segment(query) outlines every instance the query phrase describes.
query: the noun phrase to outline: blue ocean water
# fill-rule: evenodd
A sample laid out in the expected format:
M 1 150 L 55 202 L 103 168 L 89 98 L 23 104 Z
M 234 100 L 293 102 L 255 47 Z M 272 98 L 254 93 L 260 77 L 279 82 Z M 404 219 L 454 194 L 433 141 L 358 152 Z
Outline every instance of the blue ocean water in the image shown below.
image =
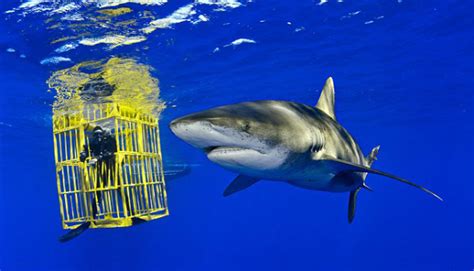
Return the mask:
M 137 1 L 122 1 L 122 5 L 112 5 L 113 1 L 39 1 L 2 1 L 0 31 L 0 270 L 388 270 L 472 270 L 474 266 L 474 159 L 474 100 L 473 89 L 474 33 L 473 4 L 468 1 L 334 1 L 173 1 L 152 5 L 141 4 Z M 153 74 L 160 82 L 160 98 L 167 104 L 160 121 L 163 154 L 166 161 L 190 164 L 190 174 L 167 182 L 170 216 L 131 228 L 90 230 L 71 242 L 61 244 L 57 239 L 62 233 L 55 176 L 51 119 L 54 94 L 45 83 L 52 73 L 84 61 L 113 57 L 131 58 L 154 69 Z M 321 88 L 328 75 L 334 78 L 336 90 L 336 112 L 338 119 L 352 134 L 366 153 L 380 143 L 381 149 L 375 167 L 420 183 L 441 195 L 446 201 L 441 203 L 415 189 L 378 176 L 369 176 L 366 181 L 376 191 L 359 194 L 355 223 L 347 224 L 347 194 L 304 190 L 283 183 L 263 182 L 226 199 L 221 193 L 236 175 L 208 161 L 202 153 L 176 138 L 168 129 L 168 123 L 176 117 L 219 105 L 251 100 L 270 99 L 288 100 L 312 105 L 316 103 Z M 80 19 L 95 13 L 98 8 L 129 7 L 133 12 L 123 15 L 133 22 L 123 29 L 108 21 Z M 116 35 L 140 37 L 140 41 L 121 44 L 115 40 L 98 42 L 101 38 Z M 75 48 L 67 51 L 57 49 L 67 44 Z M 63 37 L 73 37 L 66 41 L 52 42 Z M 160 18 L 169 18 L 154 24 L 149 22 Z M 150 34 L 142 29 L 155 26 Z

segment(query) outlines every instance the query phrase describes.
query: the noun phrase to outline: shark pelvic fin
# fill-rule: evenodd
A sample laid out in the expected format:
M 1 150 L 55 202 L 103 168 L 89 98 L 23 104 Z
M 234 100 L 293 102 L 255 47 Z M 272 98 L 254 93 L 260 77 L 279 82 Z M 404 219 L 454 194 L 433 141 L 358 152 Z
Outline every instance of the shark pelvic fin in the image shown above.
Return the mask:
M 356 202 L 357 196 L 361 188 L 360 187 L 350 192 L 348 210 L 348 222 L 351 224 L 355 216 L 356 204 Z
M 332 77 L 329 77 L 326 81 L 326 82 L 323 88 L 319 99 L 317 103 L 316 108 L 317 108 L 325 113 L 333 119 L 336 120 L 334 108 L 335 108 L 335 94 L 334 85 Z
M 224 198 L 230 195 L 245 189 L 249 187 L 259 181 L 259 179 L 243 175 L 239 175 L 228 185 L 223 194 Z
M 367 167 L 338 159 L 334 158 L 326 158 L 323 160 L 319 160 L 322 162 L 327 162 L 329 166 L 334 168 L 338 172 L 346 171 L 359 172 L 363 172 L 375 174 L 387 177 L 398 181 L 412 186 L 417 188 L 431 195 L 441 201 L 444 200 L 439 196 L 433 192 L 422 186 L 404 179 L 394 175 Z

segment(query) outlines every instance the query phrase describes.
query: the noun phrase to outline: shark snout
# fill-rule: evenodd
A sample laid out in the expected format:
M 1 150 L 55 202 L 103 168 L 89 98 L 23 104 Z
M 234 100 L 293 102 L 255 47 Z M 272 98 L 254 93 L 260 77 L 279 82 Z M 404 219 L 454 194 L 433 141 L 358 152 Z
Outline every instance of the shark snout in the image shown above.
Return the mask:
M 194 121 L 184 117 L 183 118 L 179 118 L 172 121 L 169 126 L 172 132 L 179 138 L 192 145 L 196 147 L 202 148 L 201 144 L 199 144 L 199 140 L 203 138 L 202 137 L 205 132 L 207 124 L 202 121 Z
M 185 116 L 185 117 L 178 118 L 170 122 L 169 126 L 171 130 L 175 135 L 184 140 L 189 136 L 192 135 L 197 135 L 201 133 L 205 130 L 205 127 L 209 126 L 209 125 L 208 121 L 201 119 L 196 119 L 192 117 Z
M 173 133 L 178 137 L 184 141 L 197 148 L 204 149 L 211 147 L 224 145 L 231 144 L 232 140 L 228 135 L 219 129 L 221 127 L 216 127 L 212 122 L 206 119 L 196 118 L 192 117 L 185 117 L 177 119 L 172 121 L 169 126 Z
M 191 132 L 200 132 L 196 130 L 201 130 L 205 127 L 206 127 L 210 126 L 211 120 L 209 117 L 204 116 L 204 114 L 200 113 L 193 113 L 195 114 L 191 114 L 175 119 L 170 122 L 169 126 L 173 133 L 178 136 L 184 132 L 190 132 L 190 130 L 192 130 Z
M 169 126 L 173 133 L 176 134 L 176 133 L 180 131 L 179 130 L 180 127 L 183 123 L 184 122 L 179 119 L 175 119 L 170 122 Z
M 227 154 L 229 149 L 237 150 L 238 149 L 251 149 L 258 152 L 265 152 L 267 147 L 262 141 L 242 130 L 238 122 L 216 116 L 210 117 L 196 114 L 192 114 L 187 116 L 173 120 L 169 125 L 170 128 L 175 135 L 182 140 L 195 147 L 203 150 L 205 153 L 210 154 L 212 150 L 216 150 L 219 148 L 222 150 L 227 149 Z

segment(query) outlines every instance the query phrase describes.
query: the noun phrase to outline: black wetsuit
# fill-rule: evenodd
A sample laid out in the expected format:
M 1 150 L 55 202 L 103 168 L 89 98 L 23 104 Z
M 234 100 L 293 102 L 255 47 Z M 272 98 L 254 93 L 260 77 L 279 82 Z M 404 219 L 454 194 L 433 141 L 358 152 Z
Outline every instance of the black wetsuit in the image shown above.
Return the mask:
M 102 188 L 108 185 L 110 181 L 113 182 L 115 181 L 115 153 L 117 150 L 116 140 L 112 134 L 103 131 L 101 136 L 96 136 L 96 134 L 89 139 L 89 144 L 84 146 L 84 150 L 81 153 L 80 161 L 84 162 L 88 156 L 89 157 L 97 159 L 97 161 L 95 165 L 97 174 L 96 175 L 96 188 Z M 97 213 L 97 207 L 94 200 L 92 205 L 93 211 L 93 217 L 95 217 Z M 100 205 L 102 197 L 102 193 L 97 191 L 97 199 Z

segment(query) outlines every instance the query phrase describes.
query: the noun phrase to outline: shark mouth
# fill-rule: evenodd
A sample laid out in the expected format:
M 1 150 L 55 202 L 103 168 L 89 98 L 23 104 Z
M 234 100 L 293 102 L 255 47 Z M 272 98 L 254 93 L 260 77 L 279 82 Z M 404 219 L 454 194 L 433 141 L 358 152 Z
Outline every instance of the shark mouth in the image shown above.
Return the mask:
M 275 164 L 275 157 L 268 153 L 257 150 L 251 148 L 232 146 L 213 146 L 203 149 L 207 155 L 208 159 L 226 168 L 237 171 L 241 173 L 250 173 L 255 170 L 262 170 L 272 168 L 274 168 Z
M 220 154 L 222 155 L 235 153 L 240 152 L 247 152 L 251 151 L 252 152 L 256 152 L 261 154 L 265 154 L 261 151 L 249 148 L 234 146 L 211 146 L 209 147 L 203 148 L 203 150 L 207 155 L 214 154 Z

